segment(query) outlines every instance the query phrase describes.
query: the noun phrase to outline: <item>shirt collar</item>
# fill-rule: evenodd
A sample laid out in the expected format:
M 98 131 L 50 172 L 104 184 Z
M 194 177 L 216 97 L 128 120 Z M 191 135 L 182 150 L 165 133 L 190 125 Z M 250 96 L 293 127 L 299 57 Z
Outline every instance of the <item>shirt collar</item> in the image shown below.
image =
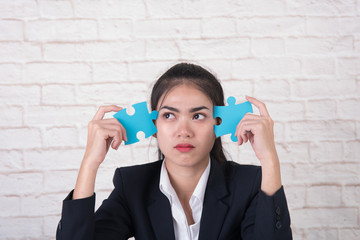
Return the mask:
M 165 160 L 164 160 L 161 167 L 160 178 L 159 187 L 162 193 L 169 199 L 170 203 L 174 202 L 173 201 L 174 196 L 177 196 L 175 191 L 171 184 L 167 170 L 165 164 Z M 206 187 L 207 184 L 210 171 L 211 160 L 209 158 L 209 162 L 207 166 L 199 180 L 195 189 L 191 197 L 191 199 L 196 198 L 202 203 L 203 203 Z

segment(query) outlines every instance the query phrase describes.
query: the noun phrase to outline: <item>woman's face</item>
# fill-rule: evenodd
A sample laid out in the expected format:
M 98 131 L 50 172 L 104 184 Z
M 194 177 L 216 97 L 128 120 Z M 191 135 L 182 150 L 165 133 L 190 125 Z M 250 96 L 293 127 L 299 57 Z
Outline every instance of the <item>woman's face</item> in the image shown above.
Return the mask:
M 193 86 L 179 85 L 170 90 L 167 95 L 160 98 L 157 108 L 158 113 L 158 117 L 156 121 L 156 125 L 158 130 L 157 136 L 159 147 L 162 152 L 165 156 L 167 164 L 174 164 L 178 166 L 189 167 L 194 167 L 203 165 L 208 163 L 209 155 L 215 141 L 214 125 L 215 121 L 213 118 L 213 105 L 210 99 L 202 92 Z

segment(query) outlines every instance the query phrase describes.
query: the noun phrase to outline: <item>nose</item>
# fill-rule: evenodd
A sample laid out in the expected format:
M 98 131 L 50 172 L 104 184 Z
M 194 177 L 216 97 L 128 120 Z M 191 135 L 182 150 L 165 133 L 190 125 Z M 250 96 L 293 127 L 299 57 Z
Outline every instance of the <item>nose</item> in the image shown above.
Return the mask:
M 178 121 L 177 132 L 177 137 L 184 138 L 191 138 L 194 134 L 193 129 L 192 131 L 191 123 L 185 119 L 181 119 Z

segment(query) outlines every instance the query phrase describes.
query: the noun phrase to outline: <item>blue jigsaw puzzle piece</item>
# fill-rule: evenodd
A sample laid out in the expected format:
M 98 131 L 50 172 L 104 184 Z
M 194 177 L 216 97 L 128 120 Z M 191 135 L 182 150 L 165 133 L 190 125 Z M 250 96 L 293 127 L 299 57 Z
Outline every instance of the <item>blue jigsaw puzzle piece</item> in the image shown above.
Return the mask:
M 151 136 L 157 132 L 157 129 L 153 122 L 157 117 L 158 114 L 157 111 L 153 111 L 149 114 L 146 102 L 140 102 L 132 105 L 136 112 L 132 115 L 128 115 L 125 108 L 113 115 L 118 121 L 122 124 L 126 131 L 127 141 L 125 141 L 125 145 L 134 144 L 132 143 L 140 142 L 136 135 L 140 131 L 145 132 L 145 139 Z
M 221 124 L 214 126 L 216 137 L 222 136 L 228 134 L 232 134 L 231 139 L 234 143 L 238 140 L 235 134 L 236 128 L 238 124 L 247 112 L 254 113 L 250 102 L 248 101 L 240 104 L 236 104 L 236 99 L 230 95 L 227 100 L 228 106 L 214 106 L 214 112 L 213 116 L 214 118 L 218 117 L 221 118 Z

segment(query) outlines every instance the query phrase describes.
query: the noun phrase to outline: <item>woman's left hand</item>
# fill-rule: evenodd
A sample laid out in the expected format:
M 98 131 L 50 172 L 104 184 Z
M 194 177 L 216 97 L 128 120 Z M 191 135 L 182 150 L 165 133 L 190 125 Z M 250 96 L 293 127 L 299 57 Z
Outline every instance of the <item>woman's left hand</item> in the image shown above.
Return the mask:
M 257 157 L 260 161 L 262 165 L 267 163 L 265 161 L 277 159 L 277 156 L 274 139 L 274 130 L 273 132 L 274 123 L 270 116 L 264 103 L 254 98 L 246 96 L 246 98 L 248 101 L 259 109 L 260 115 L 248 113 L 245 115 L 238 125 L 235 134 L 238 139 L 238 144 L 241 145 L 249 141 Z
M 260 160 L 262 168 L 262 175 L 261 190 L 271 197 L 281 186 L 281 182 L 280 165 L 275 146 L 273 127 L 274 123 L 270 116 L 264 103 L 254 98 L 246 96 L 246 98 L 250 103 L 254 105 L 259 109 L 260 115 L 247 113 L 240 122 L 237 127 L 235 134 L 238 139 L 238 144 L 241 145 L 249 141 L 258 159 Z

